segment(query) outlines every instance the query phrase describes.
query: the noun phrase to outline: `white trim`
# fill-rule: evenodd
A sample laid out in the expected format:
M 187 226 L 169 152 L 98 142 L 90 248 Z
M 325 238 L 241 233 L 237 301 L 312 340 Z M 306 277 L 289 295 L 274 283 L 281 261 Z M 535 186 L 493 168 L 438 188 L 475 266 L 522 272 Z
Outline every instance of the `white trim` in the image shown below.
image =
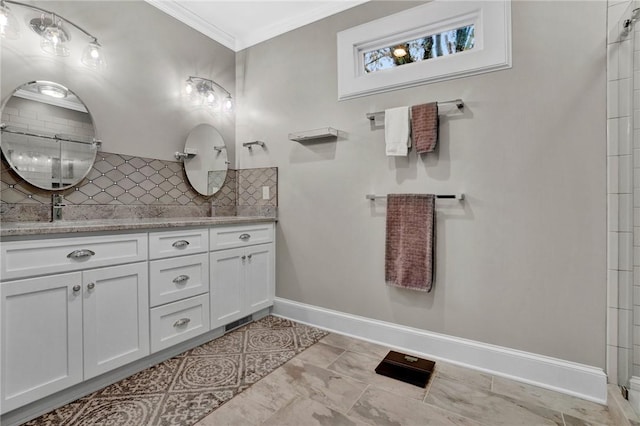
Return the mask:
M 177 0 L 144 0 L 148 3 L 230 49 L 236 52 L 287 32 L 364 3 L 371 0 L 332 1 L 321 5 L 308 11 L 274 23 L 270 25 L 255 28 L 244 37 L 226 32 L 212 23 L 207 21 L 183 6 Z
M 279 21 L 270 26 L 256 28 L 245 37 L 236 39 L 236 52 L 292 30 L 317 21 L 326 17 L 339 13 L 356 6 L 371 0 L 354 0 L 352 1 L 334 1 L 327 3 L 321 5 L 302 14 L 299 14 L 283 21 Z
M 511 67 L 511 0 L 461 2 L 437 0 L 342 31 L 337 34 L 338 90 L 338 100 L 344 100 L 429 83 L 474 75 L 504 69 Z M 475 45 L 473 49 L 453 55 L 445 56 L 390 69 L 365 74 L 362 64 L 362 52 L 378 47 L 417 38 L 443 28 L 451 29 L 473 23 L 475 34 Z
M 603 404 L 607 402 L 607 377 L 602 369 L 555 358 L 461 338 L 418 329 L 314 306 L 286 299 L 276 298 L 274 302 L 274 315 L 387 346 L 427 357 L 454 363 L 462 366 L 515 380 Z
M 236 39 L 233 35 L 226 32 L 215 25 L 203 19 L 199 16 L 182 6 L 176 0 L 145 0 L 146 2 L 187 25 L 200 32 L 206 36 L 218 42 L 228 48 L 236 51 Z
M 640 377 L 632 376 L 629 381 L 629 393 L 628 400 L 635 413 L 640 413 Z

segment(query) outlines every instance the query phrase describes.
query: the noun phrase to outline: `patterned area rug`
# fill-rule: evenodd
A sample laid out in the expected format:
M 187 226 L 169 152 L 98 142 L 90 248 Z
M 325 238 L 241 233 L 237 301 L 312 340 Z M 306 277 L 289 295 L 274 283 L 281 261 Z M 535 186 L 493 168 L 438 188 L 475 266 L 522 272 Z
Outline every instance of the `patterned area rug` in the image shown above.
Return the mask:
M 147 425 L 188 426 L 192 425 L 299 353 L 327 335 L 325 331 L 272 316 L 268 316 L 154 366 L 26 423 L 30 426 L 59 425 L 143 426 Z

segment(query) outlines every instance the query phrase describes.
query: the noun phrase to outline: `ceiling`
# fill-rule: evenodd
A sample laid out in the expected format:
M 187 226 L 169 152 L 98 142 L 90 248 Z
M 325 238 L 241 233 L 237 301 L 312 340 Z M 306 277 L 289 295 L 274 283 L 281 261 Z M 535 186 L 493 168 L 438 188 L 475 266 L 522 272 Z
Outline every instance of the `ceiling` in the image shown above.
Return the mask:
M 145 0 L 150 4 L 179 20 L 234 51 L 238 51 L 284 33 L 363 3 L 370 0 L 287 0 L 281 1 L 263 0 Z

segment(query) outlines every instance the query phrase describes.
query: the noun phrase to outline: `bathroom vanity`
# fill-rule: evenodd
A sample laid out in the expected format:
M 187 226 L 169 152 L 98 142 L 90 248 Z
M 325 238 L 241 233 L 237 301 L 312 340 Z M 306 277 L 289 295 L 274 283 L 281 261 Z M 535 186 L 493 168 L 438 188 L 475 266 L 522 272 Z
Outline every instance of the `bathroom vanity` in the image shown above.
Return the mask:
M 252 315 L 256 318 L 267 314 L 273 303 L 275 292 L 275 220 L 271 218 L 227 218 L 214 218 L 107 220 L 101 221 L 38 223 L 4 223 L 1 230 L 0 261 L 1 286 L 0 299 L 1 358 L 2 366 L 1 412 L 25 411 L 20 415 L 25 417 L 72 400 L 193 347 L 220 336 Z

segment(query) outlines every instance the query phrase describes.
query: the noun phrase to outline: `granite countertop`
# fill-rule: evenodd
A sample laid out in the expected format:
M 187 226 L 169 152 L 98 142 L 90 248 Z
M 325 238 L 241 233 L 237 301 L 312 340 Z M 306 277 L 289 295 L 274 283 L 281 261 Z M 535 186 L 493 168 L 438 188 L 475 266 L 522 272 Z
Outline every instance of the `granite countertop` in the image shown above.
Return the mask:
M 251 223 L 276 222 L 274 217 L 259 217 L 220 216 L 218 217 L 194 217 L 172 218 L 149 218 L 115 219 L 85 220 L 80 221 L 64 220 L 53 222 L 0 222 L 0 237 L 52 234 L 59 234 L 92 232 L 133 230 L 167 228 L 174 228 L 200 226 L 223 225 Z

